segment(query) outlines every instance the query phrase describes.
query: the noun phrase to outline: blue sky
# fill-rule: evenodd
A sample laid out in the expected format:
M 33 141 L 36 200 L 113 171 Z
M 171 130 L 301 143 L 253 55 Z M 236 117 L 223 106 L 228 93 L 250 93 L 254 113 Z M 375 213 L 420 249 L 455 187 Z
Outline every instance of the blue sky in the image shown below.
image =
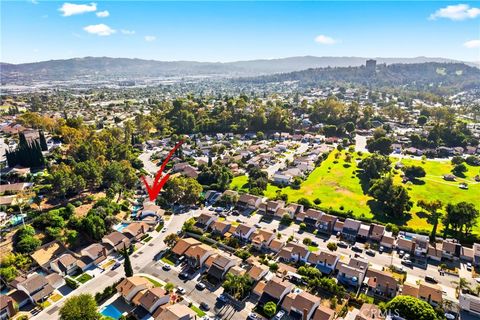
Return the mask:
M 17 63 L 88 56 L 127 57 L 162 60 L 230 61 L 310 55 L 321 56 L 409 57 L 421 56 L 450 58 L 469 61 L 480 61 L 480 2 L 414 1 L 336 2 L 198 2 L 111 1 L 62 2 L 34 0 L 30 1 L 1 1 L 1 62 Z

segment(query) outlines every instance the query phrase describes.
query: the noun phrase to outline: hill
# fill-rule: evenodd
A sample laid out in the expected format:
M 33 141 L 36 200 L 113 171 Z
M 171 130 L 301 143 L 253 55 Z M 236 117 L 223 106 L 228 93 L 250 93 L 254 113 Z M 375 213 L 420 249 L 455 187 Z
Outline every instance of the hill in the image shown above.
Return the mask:
M 278 73 L 285 73 L 312 68 L 341 67 L 353 67 L 363 65 L 367 59 L 362 57 L 323 57 L 306 56 L 302 57 L 292 57 L 279 59 L 242 61 L 222 63 L 218 62 L 172 61 L 162 61 L 124 58 L 94 57 L 77 58 L 62 60 L 54 60 L 30 63 L 18 64 L 0 63 L 0 74 L 3 84 L 23 83 L 33 81 L 64 81 L 80 79 L 99 80 L 134 79 L 141 79 L 151 77 L 215 76 L 240 77 L 266 75 Z M 377 58 L 377 62 L 390 64 L 394 63 L 457 62 L 449 59 L 418 57 L 416 58 Z
M 382 87 L 402 87 L 417 90 L 447 92 L 452 90 L 456 91 L 474 88 L 480 88 L 480 69 L 469 66 L 463 63 L 449 63 L 427 62 L 425 63 L 378 65 L 375 72 L 368 70 L 363 66 L 359 67 L 318 68 L 279 74 L 238 79 L 237 81 L 255 83 L 269 83 L 274 82 L 297 81 L 299 85 L 305 87 L 322 84 L 328 85 L 337 84 L 353 84 L 379 88 Z

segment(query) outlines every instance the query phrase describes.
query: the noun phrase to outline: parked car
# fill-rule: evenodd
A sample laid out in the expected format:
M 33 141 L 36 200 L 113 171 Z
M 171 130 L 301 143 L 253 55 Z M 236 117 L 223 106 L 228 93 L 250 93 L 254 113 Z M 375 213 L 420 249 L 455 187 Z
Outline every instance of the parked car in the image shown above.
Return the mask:
M 182 295 L 186 293 L 186 290 L 182 287 L 177 287 L 177 293 L 182 294 Z
M 466 268 L 469 272 L 470 271 L 472 270 L 472 264 L 469 262 L 468 261 Z
M 385 250 L 384 246 L 380 246 L 379 248 L 379 252 L 381 253 L 385 251 Z
M 366 250 L 366 254 L 371 256 L 375 256 L 376 254 L 377 253 L 373 250 L 371 249 L 367 249 L 369 250 Z
M 274 319 L 277 320 L 281 320 L 285 314 L 285 311 L 284 310 L 280 310 L 275 316 Z
M 167 271 L 171 270 L 171 266 L 168 264 L 163 264 L 162 269 L 166 271 Z
M 189 274 L 186 272 L 183 272 L 179 273 L 178 277 L 181 279 L 187 279 L 189 278 Z
M 251 313 L 248 315 L 248 319 L 253 320 L 259 319 L 258 318 L 257 314 L 253 313 Z
M 261 228 L 261 225 L 258 223 L 257 223 L 253 225 L 257 228 Z
M 121 263 L 120 262 L 116 262 L 112 267 L 111 271 L 112 270 L 114 270 L 121 266 Z
M 401 263 L 407 266 L 411 266 L 412 265 L 412 261 L 410 260 L 402 260 Z
M 425 277 L 425 281 L 432 283 L 436 283 L 435 284 L 439 282 L 432 276 L 426 275 Z
M 217 299 L 222 302 L 224 303 L 228 302 L 228 298 L 223 294 L 221 294 Z
M 337 244 L 338 247 L 347 248 L 348 246 L 348 244 L 342 241 L 339 241 Z
M 203 310 L 207 311 L 211 309 L 210 308 L 208 304 L 204 302 L 201 302 L 200 304 L 200 308 Z
M 402 257 L 404 256 L 405 252 L 402 250 L 400 250 L 399 253 L 399 257 L 403 258 Z
M 196 289 L 200 290 L 204 290 L 206 287 L 204 283 L 200 282 L 199 282 L 195 285 Z
M 352 246 L 351 249 L 352 251 L 361 253 L 362 251 L 363 253 L 363 249 L 357 246 Z

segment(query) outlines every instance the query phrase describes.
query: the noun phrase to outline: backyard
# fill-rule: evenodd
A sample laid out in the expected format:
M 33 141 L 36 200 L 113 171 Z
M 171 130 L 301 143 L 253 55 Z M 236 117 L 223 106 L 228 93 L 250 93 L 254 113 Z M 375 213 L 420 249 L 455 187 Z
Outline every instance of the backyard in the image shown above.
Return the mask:
M 288 195 L 288 202 L 294 202 L 303 197 L 309 199 L 312 203 L 316 198 L 321 201 L 320 207 L 333 209 L 346 212 L 351 210 L 356 217 L 364 217 L 375 218 L 382 221 L 388 222 L 383 213 L 373 206 L 373 199 L 364 192 L 357 170 L 357 161 L 366 156 L 353 153 L 351 162 L 346 161 L 346 151 L 339 152 L 334 150 L 322 164 L 313 171 L 297 190 L 290 187 L 282 188 L 269 184 L 264 196 L 275 198 L 278 190 Z M 479 174 L 480 168 L 467 165 L 468 170 L 463 179 L 459 178 L 454 182 L 445 181 L 442 176 L 450 173 L 453 167 L 449 161 L 425 160 L 426 161 L 404 158 L 400 160 L 405 165 L 414 165 L 423 166 L 427 175 L 415 184 L 409 182 L 405 185 L 414 204 L 411 210 L 411 218 L 406 222 L 407 226 L 417 229 L 430 229 L 427 219 L 416 205 L 418 200 L 440 200 L 445 204 L 451 202 L 455 203 L 463 201 L 474 203 L 479 208 L 478 194 L 480 194 L 480 184 L 474 180 L 475 175 Z M 233 178 L 231 188 L 243 189 L 248 179 L 245 175 Z M 400 170 L 392 170 L 395 182 L 401 184 Z M 459 188 L 459 182 L 467 182 L 470 189 L 464 190 Z M 475 227 L 474 232 L 479 234 L 480 228 L 480 222 L 479 226 Z M 392 165 L 399 161 L 399 158 L 392 158 Z

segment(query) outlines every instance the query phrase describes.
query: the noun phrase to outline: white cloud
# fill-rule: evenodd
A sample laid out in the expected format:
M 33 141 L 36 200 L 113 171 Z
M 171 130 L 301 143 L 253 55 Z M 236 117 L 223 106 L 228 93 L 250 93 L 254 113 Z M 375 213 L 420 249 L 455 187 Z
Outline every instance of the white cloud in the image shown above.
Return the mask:
M 115 33 L 117 31 L 104 24 L 98 24 L 96 25 L 90 25 L 83 28 L 86 32 L 100 36 L 108 36 Z
M 36 4 L 35 5 L 39 3 L 37 0 L 30 0 L 32 4 Z
M 105 10 L 106 11 L 100 11 L 96 13 L 97 17 L 99 17 L 104 18 L 109 16 L 109 11 Z
M 84 4 L 83 4 L 64 3 L 61 8 L 57 9 L 62 12 L 63 16 L 69 16 L 81 14 L 89 12 L 93 12 L 97 10 L 97 8 L 96 3 Z
M 151 35 L 148 35 L 144 37 L 145 41 L 150 42 L 152 42 L 156 40 L 156 37 Z
M 480 15 L 480 8 L 471 7 L 466 4 L 459 4 L 455 5 L 450 5 L 445 7 L 438 10 L 434 13 L 430 15 L 429 19 L 434 20 L 440 18 L 444 18 L 458 21 L 460 20 L 471 19 L 475 18 Z
M 133 30 L 122 29 L 121 32 L 122 34 L 129 35 L 134 35 L 135 33 L 135 31 Z
M 474 39 L 476 40 L 471 40 L 464 43 L 464 47 L 469 48 L 479 48 L 480 46 L 480 39 Z
M 332 38 L 325 35 L 318 35 L 315 39 L 314 38 L 315 42 L 325 45 L 332 45 L 336 43 L 338 43 L 338 41 Z

